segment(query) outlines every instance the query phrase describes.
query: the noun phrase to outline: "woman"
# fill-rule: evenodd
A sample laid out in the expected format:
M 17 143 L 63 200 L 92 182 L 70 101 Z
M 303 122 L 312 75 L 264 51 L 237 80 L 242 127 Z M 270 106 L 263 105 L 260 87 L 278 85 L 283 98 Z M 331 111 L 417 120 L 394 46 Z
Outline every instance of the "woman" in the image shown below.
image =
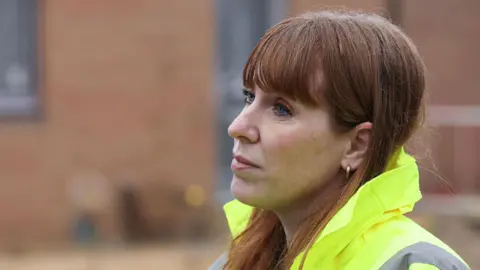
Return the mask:
M 243 72 L 245 107 L 227 130 L 234 139 L 231 192 L 236 199 L 224 206 L 233 238 L 230 249 L 210 269 L 413 269 L 468 269 L 467 265 L 453 250 L 405 216 L 421 197 L 416 160 L 404 152 L 403 147 L 422 122 L 425 85 L 424 65 L 412 41 L 398 28 L 378 15 L 347 12 L 322 11 L 284 20 L 269 30 L 253 51 Z

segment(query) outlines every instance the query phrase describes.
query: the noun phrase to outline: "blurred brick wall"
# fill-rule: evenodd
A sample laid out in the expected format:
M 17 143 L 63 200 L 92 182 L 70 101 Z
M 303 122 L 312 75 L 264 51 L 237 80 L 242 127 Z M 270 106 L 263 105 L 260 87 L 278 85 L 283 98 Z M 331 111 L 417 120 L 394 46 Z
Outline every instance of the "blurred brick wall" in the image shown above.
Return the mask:
M 110 187 L 114 190 L 119 182 L 127 179 L 136 183 L 142 192 L 163 187 L 178 190 L 178 196 L 183 196 L 182 189 L 190 184 L 200 184 L 209 194 L 213 185 L 213 101 L 211 97 L 213 30 L 212 25 L 214 18 L 210 1 L 128 0 L 124 1 L 44 0 L 41 9 L 42 15 L 40 45 L 43 62 L 40 67 L 43 71 L 42 100 L 44 107 L 43 119 L 36 122 L 0 122 L 0 198 L 0 242 L 1 246 L 60 243 L 71 238 L 73 222 L 72 206 L 66 191 L 69 179 L 85 170 L 99 171 L 108 179 Z M 102 220 L 102 233 L 108 240 L 117 237 L 119 232 L 116 206 L 110 202 Z M 146 199 L 158 216 L 175 207 L 154 196 Z
M 480 18 L 478 14 L 480 7 L 480 2 L 467 0 L 456 1 L 440 0 L 427 0 L 423 1 L 404 1 L 403 25 L 408 33 L 416 43 L 426 63 L 428 71 L 427 78 L 429 97 L 432 105 L 480 106 L 480 77 L 477 73 L 480 69 L 480 27 Z M 427 136 L 431 141 L 428 146 L 432 151 L 432 157 L 438 167 L 438 171 L 452 186 L 458 193 L 480 193 L 480 167 L 477 159 L 480 148 L 480 126 L 460 126 L 451 123 L 435 127 L 428 132 Z M 424 169 L 422 177 L 425 189 L 435 192 L 447 192 L 446 186 L 433 174 Z M 429 161 L 425 161 L 426 168 L 433 169 Z M 445 117 L 445 115 L 432 115 L 434 119 Z

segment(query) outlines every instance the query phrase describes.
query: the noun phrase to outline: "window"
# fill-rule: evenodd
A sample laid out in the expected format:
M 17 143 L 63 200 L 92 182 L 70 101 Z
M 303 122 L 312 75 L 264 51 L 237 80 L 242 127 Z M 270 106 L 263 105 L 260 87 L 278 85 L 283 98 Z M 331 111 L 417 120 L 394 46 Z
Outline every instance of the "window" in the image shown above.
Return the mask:
M 36 61 L 37 5 L 36 0 L 0 0 L 0 117 L 21 116 L 29 116 L 35 114 L 37 110 L 37 92 Z
M 241 78 L 243 69 L 249 55 L 258 41 L 267 29 L 285 17 L 285 0 L 216 0 L 217 16 L 217 26 L 216 55 L 217 59 L 216 75 L 218 92 L 220 97 L 219 102 L 219 118 L 217 124 L 217 131 L 219 143 L 218 165 L 220 182 L 219 184 L 220 196 L 220 201 L 230 200 L 228 191 L 232 175 L 230 167 L 232 156 L 233 140 L 227 135 L 227 129 L 230 123 L 243 107 L 241 88 L 242 88 L 242 82 Z

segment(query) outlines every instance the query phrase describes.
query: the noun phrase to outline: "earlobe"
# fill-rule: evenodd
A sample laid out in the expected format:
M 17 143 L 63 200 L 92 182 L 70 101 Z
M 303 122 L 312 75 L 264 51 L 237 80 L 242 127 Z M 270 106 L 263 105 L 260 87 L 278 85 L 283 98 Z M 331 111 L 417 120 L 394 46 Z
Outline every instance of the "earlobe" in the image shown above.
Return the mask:
M 351 170 L 351 171 L 355 171 L 362 163 L 369 149 L 371 143 L 372 135 L 372 123 L 368 122 L 364 122 L 353 129 L 350 139 L 349 148 L 347 149 L 341 164 L 343 169 L 346 170 L 349 165 Z

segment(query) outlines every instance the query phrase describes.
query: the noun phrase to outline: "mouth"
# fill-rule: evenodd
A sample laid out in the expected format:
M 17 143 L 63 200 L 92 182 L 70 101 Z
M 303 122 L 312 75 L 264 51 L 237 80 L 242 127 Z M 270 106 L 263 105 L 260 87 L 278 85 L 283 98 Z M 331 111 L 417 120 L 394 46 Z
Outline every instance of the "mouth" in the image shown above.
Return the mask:
M 258 168 L 260 167 L 246 158 L 238 155 L 234 155 L 234 157 L 232 161 L 231 167 L 233 171 L 237 171 L 249 169 Z

